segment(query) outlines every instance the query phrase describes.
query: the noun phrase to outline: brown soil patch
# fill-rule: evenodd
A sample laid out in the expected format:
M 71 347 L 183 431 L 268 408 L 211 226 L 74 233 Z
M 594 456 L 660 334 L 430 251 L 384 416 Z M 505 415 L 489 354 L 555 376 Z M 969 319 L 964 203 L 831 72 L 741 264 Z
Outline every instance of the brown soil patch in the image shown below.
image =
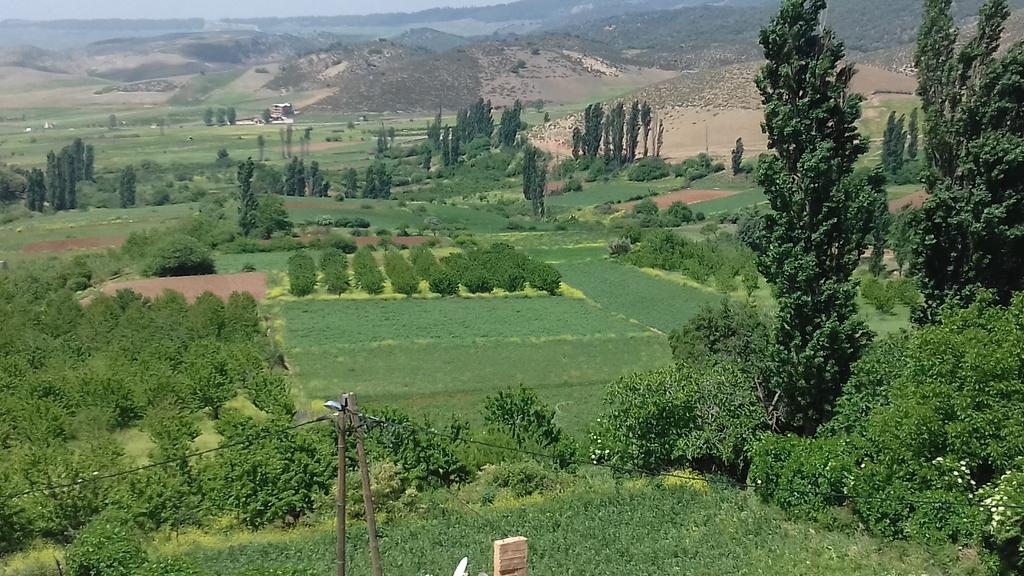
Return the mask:
M 60 252 L 70 250 L 90 250 L 120 247 L 125 241 L 125 237 L 108 237 L 106 238 L 84 238 L 44 241 L 37 242 L 27 245 L 22 248 L 23 252 L 38 253 Z
M 247 273 L 145 279 L 110 283 L 101 289 L 105 294 L 112 295 L 123 289 L 128 289 L 150 298 L 159 296 L 168 290 L 179 292 L 190 302 L 194 302 L 197 297 L 205 292 L 210 292 L 225 300 L 234 292 L 247 292 L 258 300 L 263 300 L 267 294 L 266 275 L 261 272 L 249 272 Z
M 688 205 L 692 205 L 711 200 L 723 198 L 736 194 L 736 191 L 728 190 L 694 189 L 684 189 L 657 196 L 650 197 L 661 210 L 666 209 L 676 202 L 682 202 Z M 640 201 L 632 201 L 620 205 L 623 210 L 630 210 Z
M 916 209 L 921 208 L 928 197 L 927 192 L 922 190 L 889 202 L 889 208 L 890 212 L 898 212 L 906 207 L 910 207 Z

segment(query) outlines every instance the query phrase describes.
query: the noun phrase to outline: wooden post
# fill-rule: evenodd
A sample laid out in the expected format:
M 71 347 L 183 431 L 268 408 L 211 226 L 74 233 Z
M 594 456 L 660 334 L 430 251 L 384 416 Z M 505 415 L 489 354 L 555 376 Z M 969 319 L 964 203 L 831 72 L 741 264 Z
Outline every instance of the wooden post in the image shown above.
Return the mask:
M 340 401 L 343 410 L 336 416 L 337 438 L 337 454 L 338 458 L 337 467 L 336 521 L 337 538 L 336 551 L 336 564 L 337 576 L 346 576 L 346 521 L 347 473 L 346 458 L 347 430 L 348 420 L 346 403 L 347 399 L 344 395 Z
M 383 576 L 383 571 L 377 536 L 376 522 L 371 490 L 368 466 L 364 442 L 364 433 L 361 427 L 361 421 L 358 411 L 358 405 L 354 393 L 346 395 L 349 418 L 350 417 L 355 431 L 357 455 L 361 478 L 363 498 L 364 502 L 373 572 L 374 576 Z
M 528 540 L 524 537 L 513 537 L 494 542 L 493 567 L 492 576 L 528 576 Z

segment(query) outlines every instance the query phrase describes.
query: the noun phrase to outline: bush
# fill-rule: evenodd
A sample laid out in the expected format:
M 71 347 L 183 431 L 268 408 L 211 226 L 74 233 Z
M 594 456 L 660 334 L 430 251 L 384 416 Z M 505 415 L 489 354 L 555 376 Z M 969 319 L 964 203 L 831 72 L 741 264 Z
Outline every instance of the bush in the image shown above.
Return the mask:
M 317 276 L 317 270 L 316 265 L 312 257 L 308 254 L 304 252 L 298 252 L 289 257 L 288 262 L 289 292 L 298 297 L 304 297 L 314 292 L 316 286 Z
M 668 165 L 662 158 L 652 156 L 640 160 L 634 163 L 629 169 L 627 173 L 627 177 L 630 181 L 639 182 L 646 182 L 666 178 L 671 175 Z
M 193 237 L 182 235 L 174 235 L 154 247 L 144 268 L 144 273 L 149 276 L 167 277 L 215 274 L 215 267 L 212 255 L 209 249 Z
M 515 498 L 523 498 L 550 490 L 557 486 L 557 478 L 555 473 L 534 460 L 524 460 L 520 461 L 499 463 L 484 470 L 482 479 L 484 483 L 494 488 L 508 490 Z
M 340 294 L 348 291 L 350 284 L 348 265 L 348 259 L 342 251 L 335 248 L 328 248 L 321 251 L 320 262 L 320 269 L 323 276 L 327 291 L 334 294 Z
M 484 421 L 507 434 L 521 447 L 531 442 L 546 449 L 562 441 L 562 431 L 555 423 L 555 411 L 544 404 L 533 389 L 521 385 L 518 389 L 501 390 L 495 395 L 486 397 L 484 401 Z
M 458 294 L 459 290 L 459 283 L 458 276 L 452 271 L 445 267 L 441 267 L 433 274 L 429 280 L 430 290 L 435 293 L 445 296 L 452 296 Z
M 565 182 L 562 188 L 562 191 L 567 193 L 574 192 L 579 192 L 583 190 L 582 182 L 577 178 L 575 176 L 571 176 L 565 180 Z
M 419 290 L 419 281 L 412 267 L 406 259 L 400 252 L 394 251 L 390 251 L 385 254 L 385 270 L 390 281 L 394 291 L 401 294 L 410 295 L 416 294 Z
M 625 238 L 621 238 L 611 242 L 608 247 L 610 255 L 614 257 L 624 256 L 629 253 L 632 248 L 631 242 Z
M 856 440 L 844 438 L 810 439 L 791 436 L 767 436 L 753 446 L 748 483 L 753 484 L 760 496 L 784 509 L 813 518 L 821 518 L 830 508 L 847 505 L 846 494 L 850 493 L 854 476 L 863 457 L 863 451 Z
M 78 535 L 66 550 L 65 557 L 69 576 L 134 576 L 136 572 L 146 561 L 146 557 L 141 540 L 135 532 L 131 519 L 123 513 L 108 511 L 93 519 Z
M 471 470 L 457 451 L 469 426 L 454 419 L 440 430 L 442 435 L 429 432 L 436 428 L 427 420 L 417 424 L 407 415 L 393 408 L 385 408 L 377 411 L 380 418 L 398 425 L 376 427 L 367 435 L 372 450 L 384 459 L 400 466 L 407 476 L 417 487 L 424 488 L 447 486 L 467 480 Z
M 370 294 L 382 294 L 384 287 L 384 277 L 378 266 L 373 254 L 368 247 L 363 247 L 356 252 L 353 258 L 353 271 L 357 284 L 365 291 Z
M 429 247 L 421 245 L 412 248 L 410 252 L 410 260 L 416 275 L 419 279 L 429 281 L 440 268 L 438 261 Z
M 661 215 L 661 225 L 667 227 L 678 227 L 693 221 L 694 217 L 692 211 L 689 206 L 682 202 L 677 201 L 672 203 Z
M 531 287 L 537 290 L 542 291 L 554 296 L 560 294 L 562 277 L 560 272 L 553 266 L 544 262 L 539 262 L 531 266 L 527 280 Z
M 611 386 L 604 397 L 606 409 L 600 417 L 593 458 L 650 471 L 664 470 L 684 467 L 742 475 L 748 463 L 751 444 L 767 429 L 764 412 L 754 393 L 753 383 L 737 368 L 728 364 L 712 362 L 700 365 L 687 365 L 624 377 Z
M 896 301 L 893 293 L 887 289 L 887 285 L 871 274 L 862 278 L 860 288 L 861 294 L 865 300 L 877 310 L 884 314 L 891 314 L 894 310 Z

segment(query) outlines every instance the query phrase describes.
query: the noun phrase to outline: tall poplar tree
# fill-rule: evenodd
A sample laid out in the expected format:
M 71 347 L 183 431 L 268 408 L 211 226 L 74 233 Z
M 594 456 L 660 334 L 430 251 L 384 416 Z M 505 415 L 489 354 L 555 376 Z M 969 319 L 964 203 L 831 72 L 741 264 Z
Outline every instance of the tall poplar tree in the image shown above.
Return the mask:
M 250 158 L 238 166 L 237 179 L 240 187 L 239 192 L 239 228 L 243 235 L 248 236 L 257 228 L 257 217 L 258 201 L 252 187 L 252 182 L 255 169 L 255 162 Z
M 541 217 L 545 216 L 545 204 L 546 170 L 540 151 L 532 145 L 527 145 L 524 151 L 524 155 L 522 175 L 523 179 L 523 197 L 531 202 L 534 216 Z
M 641 122 L 643 134 L 643 157 L 647 157 L 649 152 L 649 143 L 650 135 L 652 130 L 653 110 L 648 102 L 644 101 L 641 107 Z
M 631 163 L 635 161 L 637 157 L 637 151 L 639 139 L 639 132 L 641 128 L 640 120 L 641 108 L 638 100 L 634 100 L 630 108 L 628 116 L 625 122 L 625 153 L 624 162 Z
M 913 162 L 917 159 L 919 147 L 919 137 L 918 108 L 914 108 L 910 114 L 907 127 L 908 137 L 906 148 L 906 157 Z
M 854 125 L 860 117 L 862 97 L 848 92 L 854 69 L 844 62 L 845 47 L 821 21 L 826 0 L 783 0 L 779 12 L 759 33 L 766 61 L 755 81 L 762 98 L 770 153 L 758 163 L 757 181 L 763 188 L 773 210 L 764 216 L 764 250 L 758 260 L 758 268 L 772 286 L 778 305 L 769 381 L 759 391 L 776 428 L 811 435 L 826 421 L 870 335 L 857 316 L 852 275 L 865 244 L 868 191 L 864 182 L 852 177 L 854 164 L 868 147 Z
M 118 187 L 118 195 L 121 208 L 127 208 L 135 205 L 136 201 L 136 175 L 133 165 L 128 165 L 122 171 Z
M 924 114 L 924 153 L 930 171 L 925 183 L 930 196 L 920 212 L 912 265 L 919 274 L 925 305 L 917 320 L 930 321 L 937 318 L 936 312 L 945 302 L 964 306 L 973 301 L 981 290 L 992 291 L 1001 302 L 1008 303 L 1013 294 L 1024 289 L 1024 177 L 1024 108 L 1020 104 L 1024 99 L 1024 45 L 1018 42 L 1002 55 L 997 54 L 1009 11 L 1006 0 L 989 0 L 981 7 L 975 36 L 958 48 L 958 31 L 950 11 L 952 0 L 925 0 L 925 17 L 919 34 L 915 60 L 919 78 L 918 90 Z
M 731 152 L 731 169 L 734 176 L 739 175 L 742 171 L 742 163 L 745 150 L 742 138 L 737 138 L 735 145 Z

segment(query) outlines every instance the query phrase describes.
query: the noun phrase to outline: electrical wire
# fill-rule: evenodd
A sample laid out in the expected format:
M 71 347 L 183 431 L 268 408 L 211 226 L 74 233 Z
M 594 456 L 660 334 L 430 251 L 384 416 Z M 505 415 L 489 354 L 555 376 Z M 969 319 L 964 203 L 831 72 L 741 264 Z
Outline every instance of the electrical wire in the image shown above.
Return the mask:
M 740 489 L 758 489 L 762 486 L 728 479 L 711 477 L 695 474 L 645 470 L 638 467 L 618 465 L 610 463 L 570 459 L 557 455 L 458 436 L 435 429 L 416 425 L 408 422 L 392 422 L 366 413 L 357 413 L 362 417 L 379 425 L 414 429 L 451 440 L 545 459 L 557 462 L 568 461 L 579 466 L 589 466 L 607 469 L 619 473 L 635 474 L 655 478 L 668 478 L 691 481 Z M 924 506 L 974 507 L 994 509 L 1024 509 L 1024 505 L 1018 505 L 1006 503 L 994 504 L 957 502 L 935 499 L 901 499 L 896 501 L 902 504 Z M 804 489 L 790 488 L 781 492 L 853 501 L 872 501 L 893 502 L 894 499 L 882 496 L 860 495 Z
M 243 446 L 248 446 L 260 440 L 282 432 L 286 432 L 314 424 L 333 418 L 331 414 L 311 420 L 292 425 L 283 429 L 271 431 L 253 438 L 225 443 L 212 448 L 190 453 L 177 457 L 151 463 L 133 468 L 105 474 L 94 472 L 91 476 L 87 476 L 71 482 L 27 490 L 2 496 L 0 500 L 12 500 L 27 496 L 46 493 L 78 487 L 83 485 L 116 478 L 137 473 L 175 463 L 183 462 L 209 454 L 228 449 Z

